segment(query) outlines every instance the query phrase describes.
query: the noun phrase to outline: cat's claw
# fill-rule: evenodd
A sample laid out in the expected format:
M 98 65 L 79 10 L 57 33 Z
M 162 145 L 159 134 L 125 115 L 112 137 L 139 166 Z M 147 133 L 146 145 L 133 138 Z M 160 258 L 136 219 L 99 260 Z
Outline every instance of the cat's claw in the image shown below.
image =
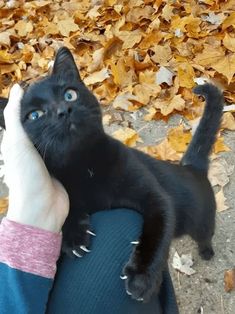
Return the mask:
M 143 302 L 145 300 L 142 298 L 138 298 L 137 301 Z
M 128 278 L 126 275 L 122 275 L 121 274 L 120 279 L 125 280 Z
M 83 256 L 79 254 L 76 250 L 72 250 L 72 253 L 76 256 L 80 258 Z
M 86 247 L 87 246 L 82 245 L 81 244 L 80 249 L 88 253 L 92 251 L 90 250 Z
M 134 245 L 138 245 L 139 243 L 139 241 L 132 241 L 131 244 Z
M 96 234 L 89 230 L 86 230 L 86 234 L 87 233 L 93 236 L 96 236 Z
M 126 293 L 131 296 L 132 294 L 127 290 L 126 289 Z

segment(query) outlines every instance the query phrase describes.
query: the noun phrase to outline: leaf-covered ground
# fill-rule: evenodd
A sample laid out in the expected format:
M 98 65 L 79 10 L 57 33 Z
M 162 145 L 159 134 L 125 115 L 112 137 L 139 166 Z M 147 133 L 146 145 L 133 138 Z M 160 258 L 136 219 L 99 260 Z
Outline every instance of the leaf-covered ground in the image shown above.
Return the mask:
M 84 81 L 100 100 L 104 111 L 104 123 L 108 132 L 128 145 L 139 148 L 157 158 L 177 162 L 185 151 L 203 111 L 203 101 L 192 94 L 192 88 L 206 78 L 218 85 L 224 90 L 226 105 L 221 130 L 213 151 L 210 178 L 216 192 L 218 211 L 223 212 L 218 214 L 219 226 L 221 221 L 228 221 L 232 210 L 231 221 L 235 221 L 233 202 L 226 200 L 226 189 L 231 186 L 230 181 L 234 166 L 233 150 L 235 123 L 235 0 L 168 1 L 160 0 L 126 0 L 34 1 L 14 0 L 0 1 L 0 96 L 7 96 L 13 83 L 23 80 L 30 83 L 47 74 L 52 65 L 55 54 L 59 47 L 65 45 L 72 51 Z M 224 313 L 233 306 L 235 311 L 235 302 L 229 307 L 208 307 L 207 313 Z M 180 298 L 181 311 L 186 305 L 185 313 L 196 313 L 194 309 L 190 312 L 185 298 Z M 7 198 L 0 198 L 0 213 L 5 211 L 7 206 Z M 218 268 L 220 272 L 235 267 L 225 260 L 223 266 Z M 216 289 L 223 286 L 223 280 L 214 290 L 222 299 L 222 292 Z M 177 292 L 181 297 L 185 291 L 177 287 Z M 0 179 L 5 173 L 0 163 Z M 229 278 L 229 283 L 225 281 L 225 285 L 233 285 L 233 279 Z M 231 245 L 230 250 L 235 261 L 235 253 Z M 224 136 L 229 138 L 230 144 L 224 142 Z M 227 230 L 234 234 L 230 223 Z M 221 157 L 219 152 L 228 152 Z M 190 249 L 181 253 L 191 253 Z M 229 194 L 231 199 L 232 191 L 230 187 Z M 225 223 L 222 228 L 227 228 Z M 235 298 L 234 293 L 230 297 Z M 230 240 L 235 238 L 231 235 Z

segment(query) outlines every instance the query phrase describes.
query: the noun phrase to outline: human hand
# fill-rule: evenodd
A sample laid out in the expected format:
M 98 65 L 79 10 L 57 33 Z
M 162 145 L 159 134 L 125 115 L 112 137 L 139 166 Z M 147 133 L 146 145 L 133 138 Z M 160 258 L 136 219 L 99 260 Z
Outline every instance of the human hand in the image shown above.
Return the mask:
M 51 178 L 41 157 L 29 139 L 22 126 L 20 119 L 20 102 L 23 95 L 23 90 L 17 83 L 11 89 L 8 103 L 4 111 L 4 116 L 6 128 L 3 138 L 1 148 L 5 165 L 5 180 L 9 188 L 9 206 L 7 214 L 7 218 L 16 222 L 37 227 L 43 229 L 54 232 L 60 232 L 61 228 L 68 214 L 69 208 L 69 199 L 67 193 L 61 183 L 56 180 Z

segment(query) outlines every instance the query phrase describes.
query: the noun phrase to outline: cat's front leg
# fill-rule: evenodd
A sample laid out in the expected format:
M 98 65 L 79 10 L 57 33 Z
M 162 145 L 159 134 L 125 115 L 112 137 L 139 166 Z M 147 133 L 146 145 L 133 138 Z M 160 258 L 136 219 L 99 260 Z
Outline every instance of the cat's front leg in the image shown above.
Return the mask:
M 71 257 L 81 257 L 85 254 L 90 252 L 91 237 L 96 235 L 93 231 L 91 231 L 89 215 L 85 214 L 77 217 L 68 217 L 63 227 L 63 232 L 62 251 Z
M 131 256 L 123 271 L 121 278 L 125 280 L 126 291 L 133 298 L 140 301 L 148 302 L 154 292 L 158 292 L 162 282 L 162 273 L 167 267 L 167 262 L 171 240 L 173 236 L 174 226 L 174 214 L 171 202 L 167 195 L 162 190 L 162 193 L 152 194 L 147 196 L 144 201 L 145 206 L 143 230 L 139 242 L 135 247 Z

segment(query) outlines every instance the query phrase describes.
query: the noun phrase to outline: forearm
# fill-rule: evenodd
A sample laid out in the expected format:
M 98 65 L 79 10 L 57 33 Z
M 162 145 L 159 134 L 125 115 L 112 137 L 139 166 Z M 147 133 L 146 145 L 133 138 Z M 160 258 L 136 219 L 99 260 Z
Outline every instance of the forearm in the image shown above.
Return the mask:
M 0 252 L 0 276 L 1 280 L 0 291 L 0 313 L 44 313 L 46 308 L 49 293 L 52 286 L 54 277 L 56 270 L 56 262 L 59 256 L 61 244 L 61 234 L 49 232 L 38 228 L 16 223 L 5 218 L 0 225 L 0 237 L 1 241 Z

